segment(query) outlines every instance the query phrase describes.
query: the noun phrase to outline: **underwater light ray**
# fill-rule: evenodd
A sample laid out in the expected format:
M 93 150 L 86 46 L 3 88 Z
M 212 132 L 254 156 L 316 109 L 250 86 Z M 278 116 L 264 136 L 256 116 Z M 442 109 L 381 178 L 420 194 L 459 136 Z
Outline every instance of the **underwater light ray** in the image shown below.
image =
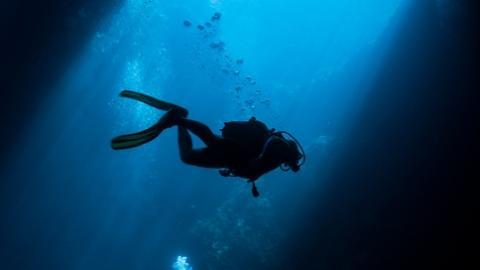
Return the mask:
M 110 247 L 108 241 L 120 244 L 131 241 L 144 255 L 130 255 L 145 260 L 145 266 L 154 256 L 147 251 L 161 246 L 160 242 L 179 226 L 175 221 L 180 212 L 193 213 L 190 202 L 194 201 L 204 207 L 202 219 L 211 222 L 200 228 L 199 234 L 211 235 L 210 228 L 224 228 L 231 223 L 219 224 L 226 217 L 246 216 L 234 230 L 241 232 L 260 231 L 264 228 L 286 230 L 287 224 L 261 223 L 251 215 L 278 212 L 279 201 L 313 186 L 306 183 L 312 171 L 308 169 L 300 175 L 297 184 L 281 180 L 289 178 L 276 173 L 264 179 L 273 190 L 265 193 L 265 200 L 271 205 L 263 208 L 247 205 L 248 187 L 219 181 L 216 172 L 205 172 L 200 169 L 186 168 L 179 161 L 173 130 L 150 146 L 116 156 L 101 147 L 107 147 L 109 136 L 119 131 L 151 124 L 161 113 L 140 104 L 119 101 L 118 92 L 124 88 L 133 88 L 163 97 L 188 95 L 185 99 L 192 103 L 195 115 L 208 122 L 218 122 L 234 103 L 230 96 L 224 95 L 218 98 L 224 89 L 203 89 L 206 85 L 216 87 L 222 83 L 215 84 L 204 78 L 206 71 L 197 71 L 193 65 L 187 67 L 168 62 L 174 59 L 186 60 L 183 48 L 171 48 L 179 44 L 176 36 L 161 36 L 165 28 L 153 29 L 156 24 L 163 23 L 163 19 L 147 20 L 140 15 L 152 8 L 160 10 L 163 1 L 144 6 L 142 1 L 130 1 L 93 37 L 90 45 L 59 84 L 60 94 L 53 96 L 43 105 L 45 109 L 34 122 L 31 133 L 26 137 L 22 156 L 27 156 L 39 137 L 49 139 L 52 145 L 32 153 L 32 158 L 45 157 L 31 171 L 41 171 L 45 177 L 67 177 L 82 189 L 89 189 L 80 183 L 92 185 L 90 207 L 97 203 L 106 203 L 105 216 L 94 221 L 100 233 L 78 253 L 85 253 L 79 264 L 86 268 L 99 262 L 98 255 Z M 377 66 L 357 65 L 365 69 L 361 78 L 346 73 L 346 69 L 366 47 L 374 48 L 385 41 L 381 34 L 388 20 L 369 23 L 362 22 L 354 11 L 359 5 L 350 6 L 344 1 L 337 4 L 328 3 L 349 10 L 336 21 L 332 14 L 325 28 L 328 32 L 310 36 L 316 29 L 313 25 L 309 28 L 293 27 L 284 35 L 267 34 L 272 29 L 264 29 L 260 19 L 249 25 L 256 27 L 259 35 L 266 32 L 267 38 L 243 47 L 251 29 L 239 29 L 242 25 L 224 24 L 217 38 L 224 40 L 230 53 L 246 60 L 243 72 L 254 77 L 260 87 L 268 89 L 268 97 L 280 114 L 278 120 L 264 112 L 258 113 L 260 117 L 282 129 L 295 130 L 300 140 L 307 143 L 323 136 L 324 129 L 316 127 L 315 122 L 320 120 L 319 114 L 330 114 L 340 125 L 336 132 L 351 118 L 349 107 L 360 101 Z M 233 242 L 241 243 L 250 253 L 259 247 L 270 253 L 269 246 L 262 246 L 260 242 L 277 243 L 274 236 L 263 234 L 254 239 L 248 235 L 238 241 L 233 234 L 217 234 L 216 238 L 225 237 L 223 244 L 215 247 L 227 258 Z M 112 201 L 104 201 L 94 189 L 102 184 L 113 193 L 106 197 Z M 235 20 L 235 4 L 222 2 L 222 6 Z M 48 170 L 59 164 L 68 164 L 71 172 Z M 289 33 L 296 39 L 291 49 L 286 47 Z M 331 101 L 331 107 L 325 108 L 316 101 L 321 99 Z M 368 53 L 365 57 L 369 59 L 382 58 L 381 53 Z M 247 111 L 243 114 L 231 113 L 231 118 L 240 118 L 256 111 Z M 224 212 L 216 211 L 230 195 L 233 199 L 224 205 Z M 192 217 L 184 227 L 195 226 L 198 220 Z M 54 137 L 48 130 L 54 125 L 60 126 Z M 33 192 L 30 187 L 21 200 L 27 200 Z M 201 37 L 184 38 L 188 42 L 202 41 Z M 206 104 L 205 100 L 222 101 L 226 104 Z M 181 78 L 186 81 L 166 83 L 170 78 Z M 244 6 L 244 12 L 268 12 L 268 10 L 250 10 Z M 191 231 L 180 236 L 186 239 L 193 238 Z M 368 39 L 378 40 L 376 45 L 366 45 Z M 172 32 L 184 30 L 179 19 L 178 26 Z M 216 54 L 205 54 L 203 60 L 209 62 L 208 58 Z M 280 27 L 291 22 L 286 20 L 278 22 Z M 122 247 L 111 247 L 117 252 L 122 253 Z M 108 266 L 117 267 L 116 262 L 110 261 Z M 139 228 L 144 228 L 145 232 L 139 237 Z M 352 15 L 352 19 L 344 20 L 347 13 Z M 171 27 L 177 25 L 174 21 L 167 21 Z M 319 143 L 330 144 L 326 138 Z M 288 9 L 284 6 L 282 12 L 288 14 Z M 147 226 L 148 221 L 159 226 Z M 212 251 L 211 244 L 204 252 Z M 250 2 L 252 9 L 259 6 Z M 218 68 L 218 64 L 212 64 L 213 69 Z M 156 74 L 157 66 L 163 66 Z M 195 86 L 199 88 L 183 90 Z M 319 22 L 312 19 L 311 24 Z M 265 3 L 260 8 L 269 6 Z M 154 52 L 160 47 L 161 52 Z

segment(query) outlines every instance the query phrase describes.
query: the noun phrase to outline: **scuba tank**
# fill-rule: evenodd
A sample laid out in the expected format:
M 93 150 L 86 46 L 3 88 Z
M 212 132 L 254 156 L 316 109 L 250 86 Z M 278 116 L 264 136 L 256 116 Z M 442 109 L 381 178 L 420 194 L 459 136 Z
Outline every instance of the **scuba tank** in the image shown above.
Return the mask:
M 225 122 L 224 126 L 221 130 L 222 136 L 227 139 L 231 140 L 238 144 L 245 152 L 245 155 L 253 158 L 257 156 L 261 153 L 266 142 L 270 137 L 273 134 L 274 130 L 269 128 L 262 122 L 258 120 L 254 117 L 252 117 L 247 121 L 235 121 Z

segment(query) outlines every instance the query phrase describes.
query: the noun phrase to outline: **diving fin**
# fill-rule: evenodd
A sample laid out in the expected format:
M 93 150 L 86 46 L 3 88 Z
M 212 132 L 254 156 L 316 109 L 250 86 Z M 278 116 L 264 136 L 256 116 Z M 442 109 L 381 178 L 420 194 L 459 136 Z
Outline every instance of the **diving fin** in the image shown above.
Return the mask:
M 129 90 L 123 90 L 120 94 L 120 96 L 136 100 L 141 102 L 158 109 L 167 111 L 171 109 L 176 109 L 176 110 L 181 112 L 182 116 L 183 117 L 187 117 L 188 113 L 188 110 L 180 106 L 171 103 L 156 99 L 156 98 L 137 92 Z
M 142 145 L 151 141 L 157 137 L 161 132 L 162 131 L 158 132 L 150 133 L 142 137 L 135 140 L 122 140 L 121 136 L 112 139 L 111 144 L 112 149 L 116 150 L 120 150 L 132 148 Z
M 175 117 L 182 117 L 184 112 L 177 108 L 173 109 L 170 109 L 161 117 L 159 121 L 150 127 L 142 131 L 134 133 L 119 136 L 112 139 L 111 144 L 112 149 L 117 150 L 126 149 L 136 147 L 149 142 L 154 139 L 165 129 L 173 126 L 174 121 Z
M 188 110 L 180 106 L 160 100 L 144 94 L 128 90 L 123 90 L 120 94 L 120 96 L 136 100 L 158 109 L 168 111 L 157 123 L 142 131 L 134 133 L 119 136 L 112 139 L 111 144 L 112 149 L 117 150 L 126 149 L 136 147 L 149 142 L 154 139 L 165 129 L 171 126 L 168 119 L 174 114 L 181 117 L 188 117 Z
M 159 124 L 160 123 L 156 123 L 156 124 L 142 131 L 135 133 L 123 135 L 116 137 L 111 140 L 111 145 L 112 149 L 117 150 L 126 149 L 136 147 L 151 141 L 157 137 L 163 130 Z

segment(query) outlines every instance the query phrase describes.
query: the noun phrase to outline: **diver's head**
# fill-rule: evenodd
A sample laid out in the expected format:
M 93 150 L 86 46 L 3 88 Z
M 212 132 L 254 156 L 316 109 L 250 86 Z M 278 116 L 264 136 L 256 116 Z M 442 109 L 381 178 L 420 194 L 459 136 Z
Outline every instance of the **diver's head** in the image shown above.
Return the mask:
M 286 159 L 284 163 L 286 167 L 287 167 L 294 172 L 298 172 L 300 170 L 301 162 L 304 156 L 300 150 L 297 143 L 293 140 L 286 140 L 288 139 L 284 140 L 287 142 L 288 146 L 287 154 L 286 155 Z

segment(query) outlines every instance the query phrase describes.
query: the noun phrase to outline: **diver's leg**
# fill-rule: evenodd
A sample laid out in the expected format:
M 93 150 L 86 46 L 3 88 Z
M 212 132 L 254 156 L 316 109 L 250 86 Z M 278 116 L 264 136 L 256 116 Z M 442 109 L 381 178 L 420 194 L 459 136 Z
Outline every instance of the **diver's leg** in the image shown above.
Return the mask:
M 176 123 L 179 127 L 183 127 L 187 129 L 202 140 L 207 146 L 211 146 L 218 142 L 221 138 L 213 133 L 209 127 L 202 123 L 197 121 L 185 118 L 179 118 Z
M 193 145 L 191 136 L 186 128 L 182 126 L 178 126 L 178 141 L 180 153 L 180 157 L 183 162 L 187 164 L 192 165 L 203 167 L 212 168 L 219 168 L 224 167 L 223 162 L 217 158 L 215 158 L 214 151 L 215 150 L 207 148 L 199 149 L 193 149 Z
M 191 136 L 186 128 L 179 126 L 178 127 L 178 147 L 179 145 L 180 157 L 183 162 L 188 163 L 187 161 L 190 154 L 193 150 L 193 144 Z

